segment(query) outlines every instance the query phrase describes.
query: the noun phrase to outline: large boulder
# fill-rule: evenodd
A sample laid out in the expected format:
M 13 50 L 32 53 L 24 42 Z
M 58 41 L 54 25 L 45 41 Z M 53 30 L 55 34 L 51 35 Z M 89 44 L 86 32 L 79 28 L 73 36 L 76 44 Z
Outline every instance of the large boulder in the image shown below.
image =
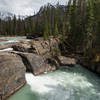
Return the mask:
M 21 57 L 15 54 L 9 53 L 1 53 L 0 56 L 0 100 L 4 100 L 5 99 L 15 92 L 19 89 L 26 83 L 25 78 L 25 72 L 26 70 L 22 61 Z
M 52 55 L 48 53 L 49 54 L 43 55 L 42 56 L 37 54 L 32 53 L 18 52 L 14 51 L 11 53 L 14 53 L 18 55 L 22 58 L 23 62 L 26 67 L 26 71 L 28 72 L 32 72 L 34 75 L 38 75 L 44 73 L 44 72 L 55 71 L 57 69 L 61 68 L 65 68 L 66 65 L 67 66 L 73 66 L 77 64 L 77 60 L 74 58 L 61 56 L 57 57 L 57 56 L 52 57 L 54 56 L 50 56 Z M 66 67 L 67 68 L 69 67 Z
M 61 66 L 73 66 L 77 64 L 77 60 L 76 59 L 71 57 L 59 56 L 58 59 L 60 63 Z
M 25 66 L 26 66 L 26 70 L 29 72 L 31 72 L 35 75 L 37 75 L 41 74 L 45 72 L 52 71 L 56 70 L 56 66 L 53 60 L 52 59 L 50 63 L 47 61 L 49 60 L 39 55 L 31 53 L 27 53 L 17 52 L 12 52 L 15 53 L 21 56 L 22 59 Z
M 31 46 L 31 45 L 30 41 L 20 41 L 19 43 L 12 45 L 13 50 L 16 51 L 22 52 L 33 53 L 34 51 L 34 50 Z

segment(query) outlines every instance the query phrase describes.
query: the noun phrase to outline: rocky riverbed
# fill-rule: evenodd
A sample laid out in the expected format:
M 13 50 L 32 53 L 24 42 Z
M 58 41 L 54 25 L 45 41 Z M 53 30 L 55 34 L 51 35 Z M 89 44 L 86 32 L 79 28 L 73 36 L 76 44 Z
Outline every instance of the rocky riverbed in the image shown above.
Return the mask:
M 37 39 L 29 41 L 21 40 L 20 42 L 16 42 L 3 45 L 0 46 L 1 51 L 0 56 L 0 72 L 1 70 L 0 77 L 0 100 L 4 100 L 5 99 L 15 92 L 19 89 L 26 83 L 25 74 L 26 71 L 29 72 L 33 73 L 33 75 L 39 75 L 46 72 L 53 71 L 54 71 L 60 68 L 69 68 L 67 67 L 63 67 L 65 64 L 65 66 L 69 65 L 74 66 L 77 62 L 75 58 L 65 57 L 64 57 L 60 55 L 59 56 L 55 55 L 56 51 L 56 50 L 59 46 L 59 39 L 56 39 L 52 38 L 49 40 L 44 41 L 42 38 L 41 39 Z M 9 51 L 8 47 L 11 48 L 13 49 Z
M 92 66 L 87 62 L 83 59 L 77 55 L 73 54 L 75 55 L 62 56 L 59 52 L 59 45 L 60 39 L 51 37 L 51 38 L 47 40 L 43 40 L 43 38 L 37 38 L 33 40 L 23 40 L 23 37 L 21 41 L 21 39 L 15 40 L 18 42 L 5 43 L 1 44 L 3 43 L 1 41 L 0 50 L 0 87 L 0 100 L 4 100 L 12 94 L 16 92 L 18 90 L 23 86 L 25 85 L 26 81 L 25 74 L 26 72 L 30 72 L 34 75 L 36 76 L 38 75 L 52 71 L 56 71 L 58 69 L 69 69 L 77 64 L 80 64 L 93 71 L 99 74 L 100 74 L 100 69 L 99 64 L 92 64 Z M 12 41 L 11 39 L 10 41 Z

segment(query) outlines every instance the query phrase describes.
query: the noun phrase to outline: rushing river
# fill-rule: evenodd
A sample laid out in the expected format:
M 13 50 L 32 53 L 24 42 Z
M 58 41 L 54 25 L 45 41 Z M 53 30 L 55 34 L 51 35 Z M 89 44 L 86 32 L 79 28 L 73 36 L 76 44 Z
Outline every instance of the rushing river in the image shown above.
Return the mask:
M 45 73 L 45 74 L 39 76 L 35 76 L 30 73 L 26 73 L 26 77 L 27 83 L 25 86 L 12 96 L 7 100 L 100 100 L 100 78 L 98 76 L 84 68 L 78 65 L 70 69 L 58 70 L 54 72 Z M 5 37 L 1 39 L 7 40 L 9 41 L 4 41 L 0 42 L 0 44 L 4 44 L 14 42 L 19 42 L 21 40 L 28 40 L 24 37 Z M 8 51 L 12 49 L 10 48 L 8 48 L 6 49 L 1 51 Z
M 0 44 L 4 44 L 2 45 L 14 42 L 18 42 L 22 40 L 30 41 L 29 40 L 28 38 L 27 40 L 25 36 L 21 37 L 0 37 L 0 39 L 4 40 L 0 42 Z
M 54 71 L 56 72 L 51 72 L 38 76 L 34 76 L 30 73 L 26 73 L 26 75 L 27 85 L 26 85 L 16 93 L 10 98 L 7 100 L 100 100 L 100 78 L 98 76 L 91 72 L 78 65 L 77 66 L 72 68 L 73 69 L 60 70 Z

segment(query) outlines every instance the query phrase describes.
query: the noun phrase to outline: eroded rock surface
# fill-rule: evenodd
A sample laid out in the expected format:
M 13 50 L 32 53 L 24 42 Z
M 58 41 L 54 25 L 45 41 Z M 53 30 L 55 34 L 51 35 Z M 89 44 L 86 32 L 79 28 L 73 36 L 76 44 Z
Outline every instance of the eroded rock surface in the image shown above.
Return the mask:
M 23 52 L 31 53 L 35 53 L 39 55 L 44 55 L 49 52 L 52 52 L 50 51 L 58 47 L 59 41 L 59 39 L 55 39 L 53 38 L 46 40 L 42 39 L 44 38 L 40 38 L 38 39 L 37 37 L 37 39 L 29 41 L 30 42 L 20 42 L 20 43 L 16 45 L 17 44 L 13 45 L 12 44 L 12 48 L 16 51 Z
M 27 71 L 31 72 L 35 75 L 38 75 L 45 72 L 57 70 L 56 69 L 60 68 L 60 66 L 66 66 L 75 65 L 76 63 L 75 59 L 73 58 L 61 56 L 57 57 L 56 58 L 54 53 L 55 53 L 58 51 L 55 49 L 59 48 L 59 38 L 54 38 L 52 37 L 47 40 L 42 39 L 44 38 L 37 38 L 33 40 L 26 42 L 20 42 L 19 44 L 15 45 L 12 46 L 15 51 L 15 52 L 12 53 L 17 53 L 21 57 L 23 61 L 25 66 L 26 66 Z
M 62 56 L 59 56 L 58 58 L 62 66 L 73 66 L 77 64 L 77 60 L 74 58 Z
M 30 53 L 16 52 L 12 52 L 16 54 L 17 54 L 21 57 L 23 62 L 25 66 L 27 71 L 30 72 L 31 72 L 35 75 L 37 75 L 41 74 L 45 72 L 52 71 L 56 70 L 56 66 L 53 62 L 53 61 L 49 63 L 46 58 L 40 55 L 34 54 L 35 53 Z
M 43 38 L 39 38 L 31 41 L 22 41 L 18 43 L 7 44 L 6 46 L 11 47 L 15 50 L 8 53 L 6 52 L 2 52 L 0 55 L 0 89 L 0 100 L 3 98 L 4 99 L 9 96 L 17 90 L 21 88 L 25 83 L 25 71 L 31 72 L 35 75 L 37 75 L 41 74 L 45 72 L 54 71 L 62 66 L 71 65 L 75 65 L 76 63 L 75 59 L 73 58 L 61 56 L 56 56 L 53 54 L 53 50 L 55 52 L 57 51 L 54 49 L 58 48 L 59 44 L 59 39 L 50 38 L 49 40 L 43 40 Z M 7 48 L 5 47 L 0 47 L 3 48 Z
M 12 94 L 22 87 L 26 82 L 25 79 L 25 72 L 26 70 L 23 63 L 21 58 L 19 58 L 21 57 L 15 54 L 9 53 L 0 53 L 0 100 L 4 100 L 5 99 Z

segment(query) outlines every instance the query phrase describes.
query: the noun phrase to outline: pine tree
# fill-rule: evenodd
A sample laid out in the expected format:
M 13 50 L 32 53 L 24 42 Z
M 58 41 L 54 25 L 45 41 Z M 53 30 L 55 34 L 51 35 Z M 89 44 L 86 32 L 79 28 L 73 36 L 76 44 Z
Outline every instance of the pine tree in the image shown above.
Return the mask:
M 57 23 L 55 25 L 54 37 L 57 37 L 59 33 Z
M 52 31 L 51 24 L 48 24 L 48 33 L 50 37 L 52 35 Z
M 13 20 L 13 35 L 16 35 L 17 31 L 16 33 L 17 26 L 17 22 L 16 15 L 14 15 Z
M 72 8 L 71 13 L 72 11 L 71 16 L 71 21 L 70 19 L 71 26 L 71 30 L 70 39 L 72 43 L 70 44 L 73 44 L 73 48 L 74 46 L 75 50 L 79 39 L 75 38 L 78 37 L 79 34 L 77 32 L 77 4 L 76 0 L 73 0 Z
M 67 34 L 65 35 L 70 35 L 71 31 L 71 21 L 70 23 L 71 19 L 71 11 L 72 7 L 71 6 L 72 0 L 69 0 L 67 10 L 66 14 L 67 13 L 66 19 L 67 18 L 66 26 L 67 32 L 66 30 Z
M 87 33 L 86 37 L 87 35 L 86 40 L 87 38 L 86 42 L 87 40 L 86 47 L 86 52 L 85 50 L 86 56 L 87 54 L 90 58 L 92 55 L 93 46 L 92 48 L 94 40 L 95 37 L 94 32 L 94 23 L 95 19 L 94 21 L 94 15 L 93 4 L 93 0 L 90 1 L 88 1 L 88 20 L 87 29 Z
M 43 36 L 45 40 L 48 38 L 48 25 L 45 25 L 44 32 Z

